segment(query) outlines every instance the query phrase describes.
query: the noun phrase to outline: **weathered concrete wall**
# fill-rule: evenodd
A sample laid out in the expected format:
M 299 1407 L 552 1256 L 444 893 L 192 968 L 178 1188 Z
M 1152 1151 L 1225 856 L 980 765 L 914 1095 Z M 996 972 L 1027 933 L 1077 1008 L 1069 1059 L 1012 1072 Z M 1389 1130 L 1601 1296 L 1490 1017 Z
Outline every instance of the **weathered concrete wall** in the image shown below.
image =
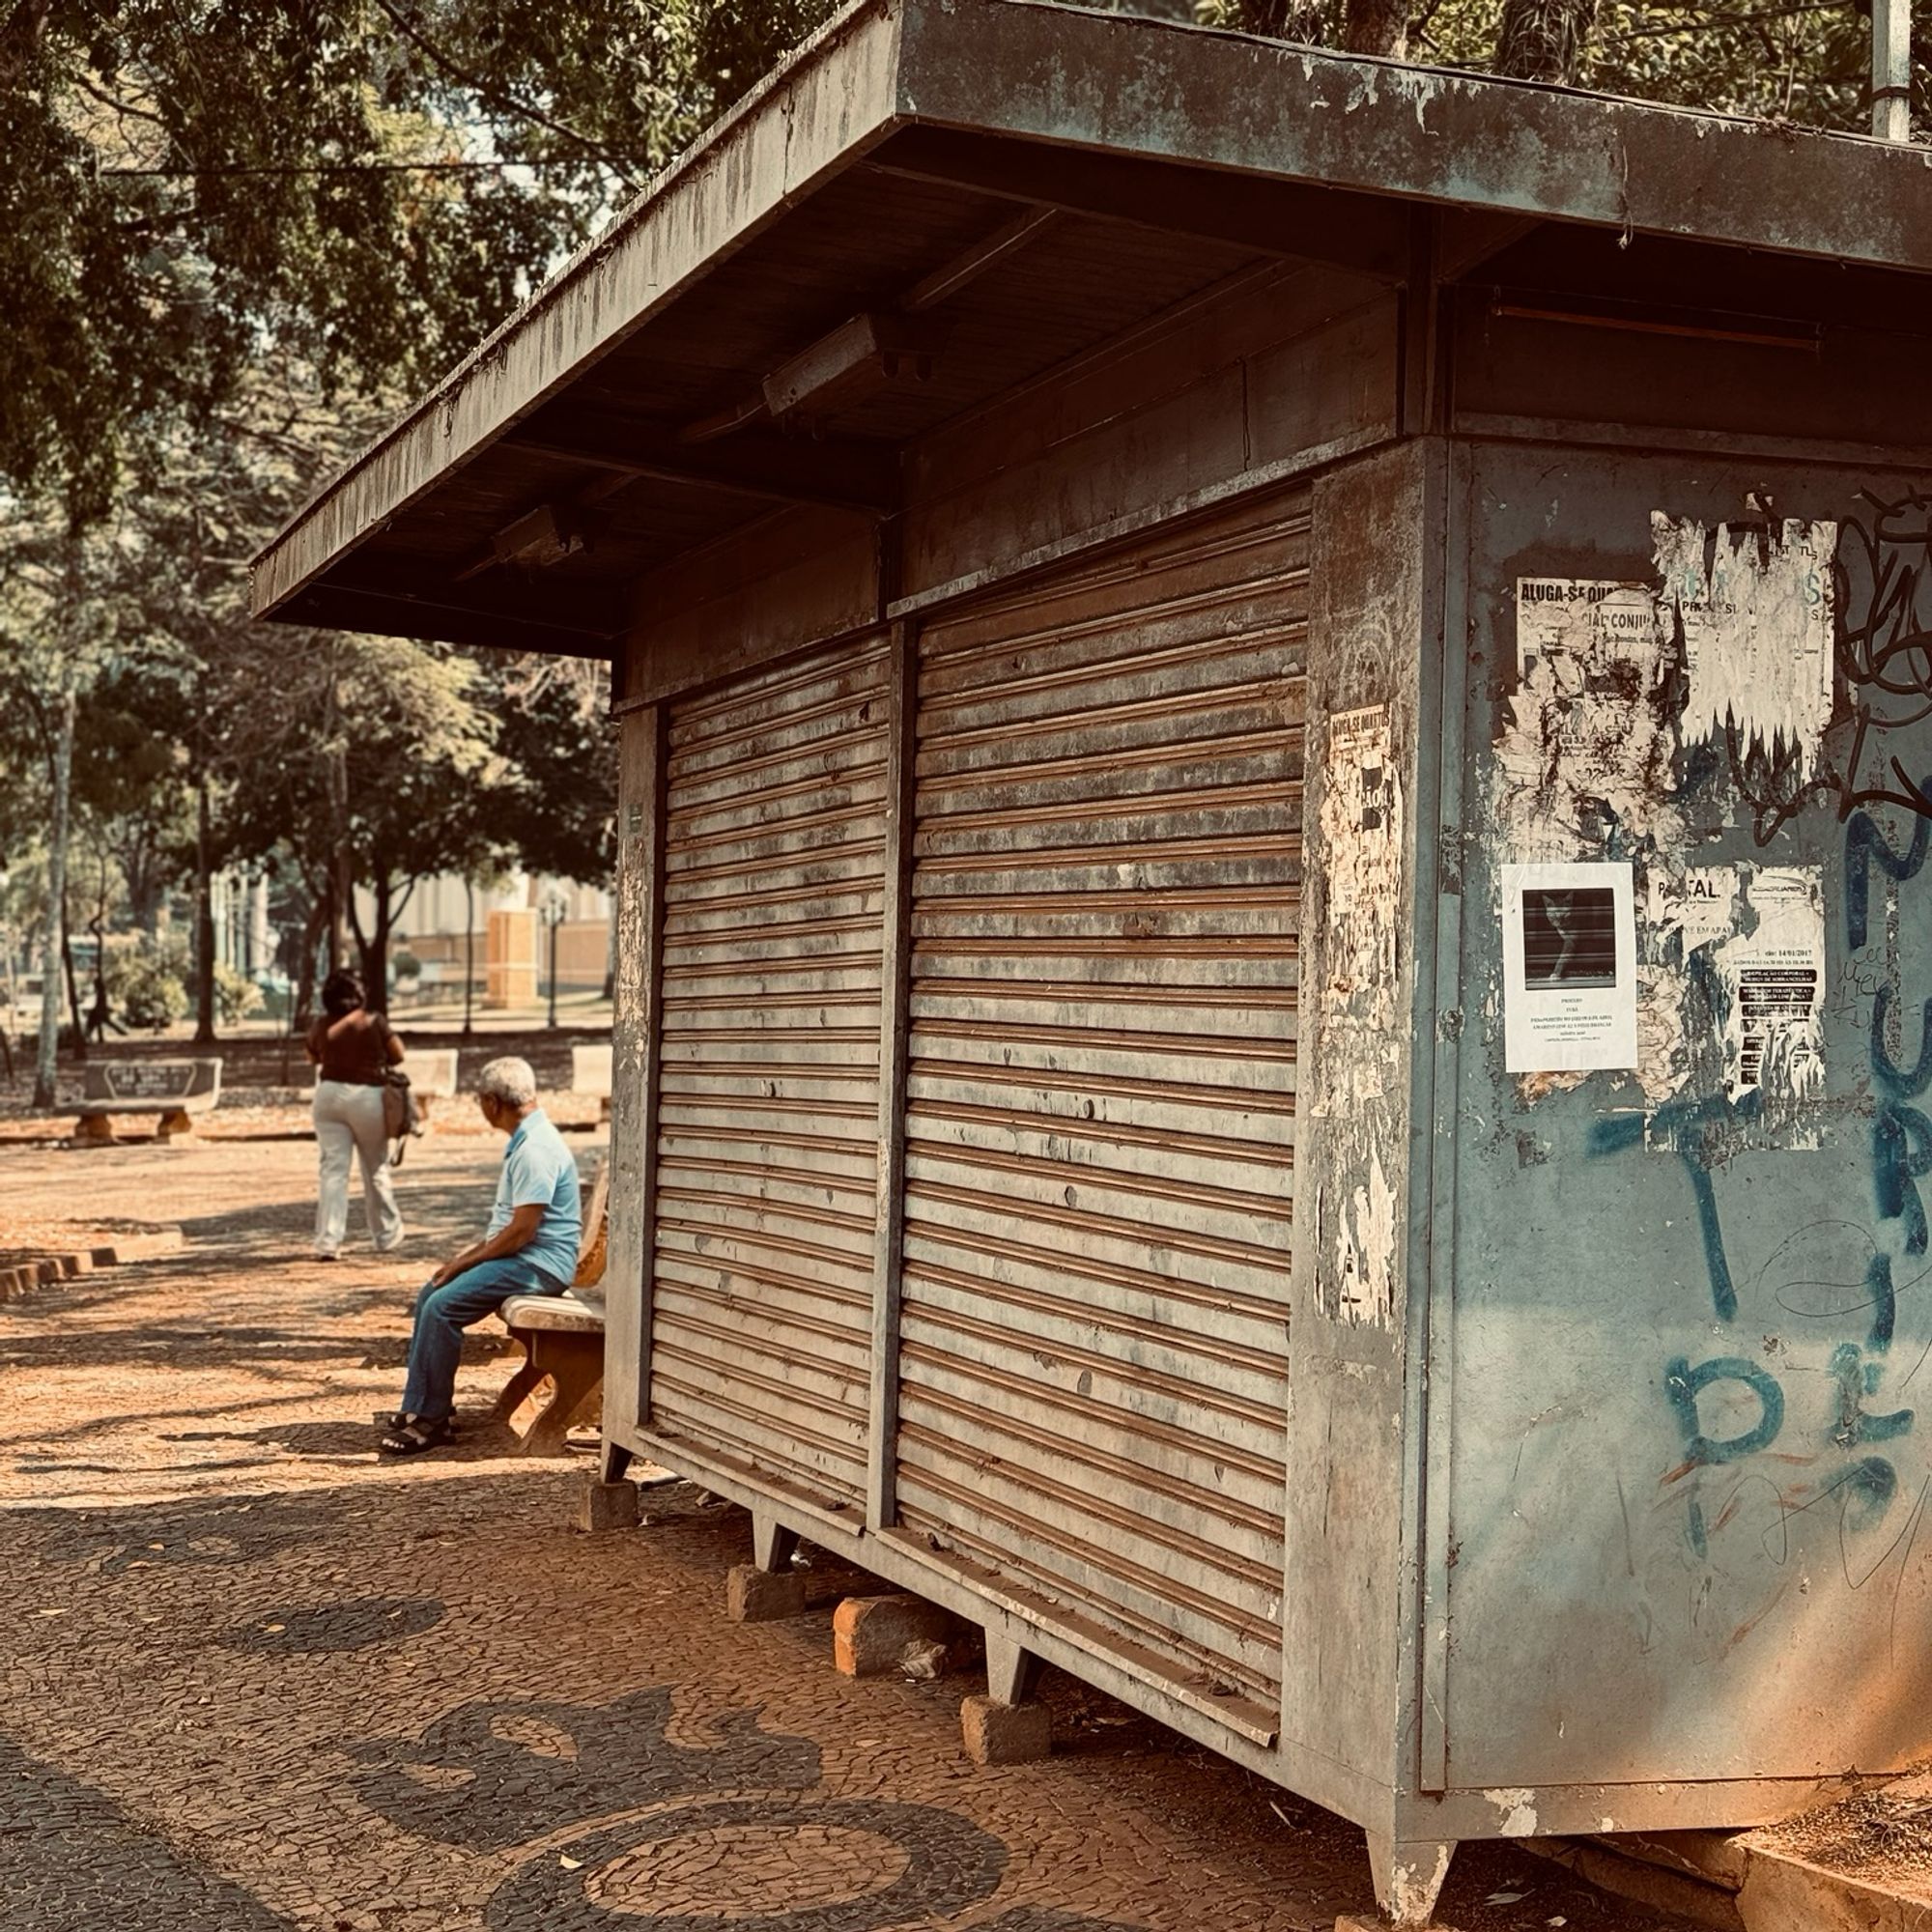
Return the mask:
M 1932 1166 L 1932 872 L 1923 868 L 1932 833 L 1932 589 L 1925 480 L 1895 472 L 1497 448 L 1477 455 L 1467 502 L 1470 683 L 1462 987 L 1466 1011 L 1457 1120 L 1454 1338 L 1435 1396 L 1453 1417 L 1444 1679 L 1448 1782 L 1487 1792 L 1502 1830 L 1544 1830 L 1529 1786 L 1806 1776 L 1898 1763 L 1928 1745 L 1921 1662 L 1932 1637 L 1932 1423 L 1921 1416 L 1932 1324 L 1922 1178 Z M 1620 867 L 1631 890 L 1630 932 L 1575 981 L 1579 999 L 1628 1002 L 1635 1042 L 1594 1069 L 1505 1065 L 1508 1011 L 1550 1013 L 1568 942 L 1536 923 L 1575 923 L 1578 902 L 1522 879 L 1526 966 L 1513 988 L 1502 958 L 1510 862 Z M 1564 1057 L 1549 1031 L 1531 1062 Z
M 1395 404 L 1396 303 L 1363 276 L 1283 267 L 1193 307 L 929 435 L 908 452 L 902 594 L 925 597 L 1076 540 L 1225 490 L 1262 483 L 1354 442 L 1392 433 Z
M 661 894 L 664 726 L 659 706 L 632 712 L 623 722 L 619 771 L 617 888 L 614 910 L 617 949 L 612 1037 L 611 1121 L 608 1158 L 612 1164 L 609 1201 L 610 1237 L 602 1290 L 606 1307 L 607 1361 L 613 1366 L 603 1394 L 605 1441 L 625 1446 L 646 1411 L 643 1393 L 648 1378 L 648 1326 L 645 1320 L 646 1252 L 655 1164 L 655 1082 L 659 923 L 655 912 Z
M 811 507 L 778 512 L 639 582 L 630 595 L 635 627 L 624 649 L 619 706 L 641 704 L 771 662 L 804 646 L 868 627 L 878 621 L 882 607 L 881 562 L 885 533 L 870 520 L 846 512 Z
M 1312 829 L 1303 889 L 1291 1368 L 1292 1384 L 1284 1626 L 1283 1739 L 1298 1788 L 1386 1830 L 1400 1772 L 1400 1689 L 1412 1640 L 1415 1585 L 1405 1522 L 1413 1515 L 1416 1378 L 1412 1360 L 1426 1326 L 1410 1170 L 1417 895 L 1431 877 L 1433 752 L 1417 753 L 1435 722 L 1425 709 L 1424 666 L 1435 662 L 1432 543 L 1442 449 L 1420 440 L 1337 469 L 1316 484 L 1308 683 L 1306 822 Z

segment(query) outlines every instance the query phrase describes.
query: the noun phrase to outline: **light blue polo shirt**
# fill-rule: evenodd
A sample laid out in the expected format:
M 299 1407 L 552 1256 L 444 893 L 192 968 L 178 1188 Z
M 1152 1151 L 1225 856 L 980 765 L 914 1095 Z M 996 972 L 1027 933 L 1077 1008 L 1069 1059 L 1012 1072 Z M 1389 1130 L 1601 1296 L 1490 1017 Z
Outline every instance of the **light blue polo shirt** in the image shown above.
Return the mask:
M 561 1286 L 569 1285 L 578 1264 L 582 1218 L 579 1179 L 575 1160 L 555 1127 L 540 1108 L 524 1117 L 507 1143 L 488 1232 L 492 1236 L 508 1224 L 516 1208 L 536 1205 L 545 1209 L 533 1239 L 521 1252 L 521 1259 L 533 1264 Z

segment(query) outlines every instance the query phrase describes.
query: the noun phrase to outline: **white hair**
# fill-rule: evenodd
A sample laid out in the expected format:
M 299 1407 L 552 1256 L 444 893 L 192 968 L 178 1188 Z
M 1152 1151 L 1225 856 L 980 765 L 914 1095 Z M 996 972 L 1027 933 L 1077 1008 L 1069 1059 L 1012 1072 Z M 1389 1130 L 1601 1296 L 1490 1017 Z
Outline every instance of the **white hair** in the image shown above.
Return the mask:
M 528 1062 L 519 1057 L 501 1057 L 484 1065 L 477 1079 L 476 1091 L 481 1095 L 495 1098 L 508 1105 L 521 1108 L 533 1102 L 538 1093 L 536 1077 Z

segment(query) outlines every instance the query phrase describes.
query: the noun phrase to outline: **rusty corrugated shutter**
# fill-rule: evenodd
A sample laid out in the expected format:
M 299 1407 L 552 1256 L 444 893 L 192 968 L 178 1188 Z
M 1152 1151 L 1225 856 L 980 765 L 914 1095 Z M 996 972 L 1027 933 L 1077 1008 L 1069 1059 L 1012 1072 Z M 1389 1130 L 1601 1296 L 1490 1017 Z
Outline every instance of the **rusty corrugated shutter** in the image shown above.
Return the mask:
M 1278 1703 L 1308 515 L 1301 497 L 1159 539 L 929 625 L 920 643 L 914 942 L 896 1492 L 902 1525 L 1158 1659 L 1181 1679 L 1270 1713 Z
M 655 1429 L 828 1498 L 857 1501 L 864 1492 L 873 1271 L 882 916 L 890 651 L 882 638 L 857 642 L 672 705 L 669 726 L 649 1400 Z

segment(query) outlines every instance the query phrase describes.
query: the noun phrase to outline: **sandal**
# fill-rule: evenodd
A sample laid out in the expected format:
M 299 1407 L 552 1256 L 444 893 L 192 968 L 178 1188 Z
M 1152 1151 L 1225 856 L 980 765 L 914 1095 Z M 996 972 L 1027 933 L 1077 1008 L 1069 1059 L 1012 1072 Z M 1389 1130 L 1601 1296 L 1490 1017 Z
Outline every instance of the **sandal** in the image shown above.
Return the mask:
M 448 1422 L 416 1418 L 411 1421 L 396 1423 L 379 1438 L 379 1453 L 389 1456 L 403 1456 L 418 1453 L 448 1444 L 453 1438 L 453 1431 Z

